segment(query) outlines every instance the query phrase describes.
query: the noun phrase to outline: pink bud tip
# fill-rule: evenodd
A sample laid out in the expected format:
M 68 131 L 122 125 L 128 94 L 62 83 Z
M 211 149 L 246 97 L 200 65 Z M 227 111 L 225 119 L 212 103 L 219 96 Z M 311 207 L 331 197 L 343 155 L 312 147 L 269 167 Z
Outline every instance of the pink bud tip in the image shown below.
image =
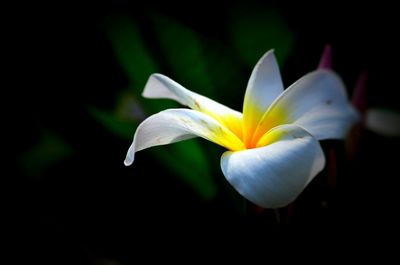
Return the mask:
M 318 66 L 318 69 L 328 69 L 332 68 L 332 50 L 330 45 L 328 44 L 326 44 L 324 49 Z
M 356 83 L 353 93 L 352 99 L 352 103 L 360 113 L 364 116 L 367 108 L 367 93 L 366 88 L 367 76 L 367 72 L 363 71 L 359 76 Z

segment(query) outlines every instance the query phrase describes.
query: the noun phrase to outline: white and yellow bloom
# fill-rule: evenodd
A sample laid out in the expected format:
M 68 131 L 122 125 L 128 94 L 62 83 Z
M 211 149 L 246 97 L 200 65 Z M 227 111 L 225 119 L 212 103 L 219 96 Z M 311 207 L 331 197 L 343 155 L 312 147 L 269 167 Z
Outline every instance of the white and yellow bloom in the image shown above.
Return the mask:
M 318 140 L 344 138 L 348 130 L 357 119 L 357 114 L 348 100 L 344 86 L 340 78 L 331 70 L 317 70 L 306 75 L 284 90 L 278 66 L 273 51 L 269 51 L 259 60 L 252 73 L 245 93 L 243 113 L 233 110 L 210 99 L 188 90 L 164 75 L 158 74 L 151 75 L 144 89 L 143 96 L 149 98 L 167 98 L 175 100 L 192 109 L 169 109 L 150 116 L 139 125 L 134 136 L 133 142 L 128 151 L 124 164 L 129 165 L 133 163 L 135 152 L 154 146 L 169 144 L 199 136 L 229 149 L 221 157 L 221 167 L 224 175 L 231 185 L 244 197 L 259 206 L 266 208 L 282 207 L 293 201 L 313 178 L 324 168 L 325 158 Z

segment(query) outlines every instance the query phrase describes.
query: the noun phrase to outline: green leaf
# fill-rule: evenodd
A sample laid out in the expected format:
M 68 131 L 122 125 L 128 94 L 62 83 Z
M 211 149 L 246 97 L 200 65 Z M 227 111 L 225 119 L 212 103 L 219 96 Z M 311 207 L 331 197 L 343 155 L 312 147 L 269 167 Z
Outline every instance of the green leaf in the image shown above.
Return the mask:
M 21 155 L 20 160 L 21 167 L 26 174 L 33 177 L 38 177 L 43 175 L 46 169 L 59 162 L 70 157 L 73 153 L 73 149 L 62 137 L 51 131 L 46 130 L 41 134 L 37 144 L 27 151 Z
M 214 199 L 217 191 L 216 185 L 212 177 L 212 173 L 204 151 L 197 141 L 189 140 L 158 148 L 149 149 L 153 155 L 159 159 L 162 163 L 179 177 L 183 181 L 187 184 L 202 198 L 206 200 Z M 125 139 L 133 140 L 132 139 L 135 129 L 139 122 L 122 118 L 110 112 L 104 111 L 92 107 L 88 109 L 96 119 L 113 133 Z
M 122 138 L 132 140 L 135 129 L 139 123 L 138 121 L 131 120 L 118 116 L 111 112 L 107 111 L 101 110 L 95 107 L 89 107 L 88 110 L 98 122 L 108 129 L 113 133 L 118 136 Z
M 157 72 L 158 70 L 157 64 L 151 56 L 144 42 L 140 32 L 134 20 L 133 20 L 127 16 L 121 15 L 116 16 L 109 16 L 104 22 L 104 27 L 110 41 L 116 57 L 120 65 L 129 79 L 132 86 L 138 94 L 140 94 L 150 74 Z
M 219 102 L 236 110 L 241 111 L 248 77 L 243 75 L 242 62 L 237 58 L 237 54 L 229 47 L 222 45 L 219 41 L 209 39 L 204 43 L 207 50 L 205 58 L 204 58 L 209 66 L 209 71 L 208 75 L 211 79 L 215 87 L 216 98 L 212 98 Z
M 128 78 L 130 82 L 129 88 L 133 91 L 135 95 L 141 95 L 148 78 L 153 73 L 160 72 L 156 62 L 152 57 L 135 22 L 135 21 L 127 16 L 120 15 L 108 17 L 104 22 L 104 27 L 108 36 L 117 59 L 125 74 Z M 177 106 L 177 103 L 167 100 L 150 100 L 141 98 L 136 98 L 142 105 L 144 111 L 148 113 L 155 113 L 167 108 L 172 108 Z
M 206 54 L 203 49 L 200 39 L 194 31 L 188 27 L 166 16 L 159 14 L 154 14 L 150 17 L 153 22 L 160 46 L 167 63 L 174 73 L 173 79 L 185 86 L 185 84 L 190 84 L 186 87 L 208 97 L 215 98 L 214 87 L 208 73 L 207 62 L 205 59 Z
M 134 96 L 141 94 L 147 80 L 152 73 L 158 72 L 158 68 L 156 62 L 152 59 L 138 28 L 133 20 L 125 16 L 109 17 L 105 22 L 105 27 L 115 53 L 116 57 L 130 81 L 130 87 L 134 94 L 127 93 L 123 93 L 118 97 L 115 111 L 104 111 L 93 107 L 89 108 L 90 113 L 101 123 L 112 132 L 121 137 L 127 139 L 132 139 L 134 132 L 140 121 L 144 119 L 147 115 L 155 113 L 165 109 L 176 107 L 176 103 L 170 100 L 152 100 Z M 176 143 L 167 147 L 150 149 L 152 154 L 159 158 L 163 163 L 183 181 L 189 185 L 202 199 L 212 199 L 216 194 L 217 189 L 212 176 L 205 152 L 197 141 L 184 141 L 186 142 Z M 178 66 L 175 71 L 181 71 L 188 75 L 188 80 L 192 81 L 193 75 L 197 75 L 193 80 L 197 80 L 200 87 L 204 85 L 209 89 L 212 89 L 208 82 L 202 79 L 206 75 L 206 71 L 201 67 L 197 70 L 180 69 Z M 172 66 L 174 63 L 174 54 L 178 51 L 172 51 L 170 58 Z M 197 53 L 196 49 L 182 53 L 184 56 L 191 52 Z M 181 58 L 179 62 L 186 61 Z M 168 23 L 167 28 L 172 27 Z M 189 38 L 194 37 L 189 34 Z
M 151 149 L 156 156 L 166 165 L 172 168 L 179 178 L 186 183 L 204 200 L 212 200 L 216 195 L 217 191 L 217 187 L 210 168 L 209 163 L 201 146 L 197 139 L 181 142 L 155 149 Z
M 250 5 L 252 6 L 236 6 L 230 13 L 230 33 L 233 45 L 235 46 L 245 63 L 252 69 L 261 56 L 267 51 L 271 49 L 274 49 L 278 61 L 282 66 L 294 45 L 294 35 L 290 30 L 278 12 L 272 9 L 268 9 L 264 6 Z

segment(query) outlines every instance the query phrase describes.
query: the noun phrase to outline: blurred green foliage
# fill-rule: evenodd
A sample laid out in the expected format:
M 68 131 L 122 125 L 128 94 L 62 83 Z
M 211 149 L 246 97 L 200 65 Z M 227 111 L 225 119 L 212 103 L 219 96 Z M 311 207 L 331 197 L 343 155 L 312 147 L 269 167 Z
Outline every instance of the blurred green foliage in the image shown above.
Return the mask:
M 174 73 L 175 78 L 184 84 L 190 84 L 190 89 L 194 91 L 199 91 L 204 95 L 211 98 L 215 98 L 215 88 L 213 85 L 208 73 L 207 61 L 208 53 L 204 51 L 198 35 L 191 29 L 166 16 L 159 14 L 153 14 L 151 17 L 155 28 L 156 34 L 158 38 L 160 47 L 167 63 Z
M 134 20 L 126 16 L 121 15 L 110 17 L 104 21 L 104 27 L 107 35 L 110 41 L 116 57 L 130 83 L 129 88 L 135 96 L 141 95 L 146 82 L 149 76 L 153 73 L 159 72 L 159 67 L 146 48 L 146 45 L 138 28 Z M 149 113 L 153 113 L 158 112 L 167 108 L 171 108 L 178 106 L 174 102 L 168 101 L 159 101 L 147 100 L 143 101 L 142 97 L 138 97 L 138 102 L 143 102 L 142 107 Z
M 232 42 L 238 53 L 247 65 L 247 66 L 252 68 L 262 55 L 267 51 L 274 48 L 277 59 L 281 66 L 283 65 L 289 54 L 293 46 L 295 37 L 277 11 L 273 9 L 260 8 L 256 5 L 249 5 L 244 7 L 242 6 L 234 8 L 230 11 L 229 30 L 231 36 Z
M 41 134 L 36 144 L 32 148 L 28 150 L 20 156 L 20 161 L 21 169 L 25 171 L 24 173 L 31 177 L 38 178 L 42 177 L 47 169 L 53 165 L 61 161 L 66 159 L 72 155 L 74 151 L 70 145 L 60 136 L 53 132 L 48 130 L 44 130 Z
M 105 23 L 105 28 L 117 58 L 130 81 L 130 88 L 136 94 L 131 96 L 136 100 L 128 101 L 128 105 L 122 96 L 117 102 L 115 111 L 106 111 L 91 107 L 90 111 L 97 120 L 117 135 L 126 139 L 132 140 L 135 128 L 144 117 L 158 112 L 164 109 L 175 107 L 178 105 L 174 102 L 165 100 L 152 100 L 140 98 L 136 99 L 135 95 L 141 94 L 148 77 L 153 73 L 158 72 L 158 67 L 147 51 L 141 35 L 134 21 L 124 16 L 118 16 L 107 19 Z M 193 188 L 201 198 L 209 200 L 215 197 L 217 189 L 207 160 L 205 151 L 201 147 L 198 141 L 193 140 L 169 146 L 168 149 L 154 149 L 150 151 L 183 181 Z M 186 66 L 188 76 L 192 77 L 195 71 Z M 177 31 L 185 32 L 191 37 L 188 30 L 182 27 L 178 27 Z M 166 30 L 173 28 L 175 25 L 165 23 Z M 165 45 L 169 47 L 173 46 L 173 43 L 167 41 Z M 194 53 L 193 50 L 187 49 L 187 54 Z M 144 114 L 135 117 L 134 113 L 143 113 Z M 126 113 L 132 113 L 131 117 L 127 116 Z M 166 49 L 166 53 L 168 53 L 170 49 Z M 129 97 L 129 92 L 125 94 Z M 199 80 L 202 78 L 193 78 Z

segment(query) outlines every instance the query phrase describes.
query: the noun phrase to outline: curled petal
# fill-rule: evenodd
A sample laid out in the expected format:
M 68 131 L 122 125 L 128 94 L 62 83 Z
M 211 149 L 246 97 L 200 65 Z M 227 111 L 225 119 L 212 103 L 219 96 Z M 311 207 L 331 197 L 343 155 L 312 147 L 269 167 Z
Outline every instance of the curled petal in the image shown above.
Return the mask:
M 283 92 L 283 85 L 279 69 L 273 50 L 270 50 L 260 59 L 253 70 L 246 89 L 243 108 L 243 118 L 246 129 L 244 136 L 245 141 L 249 141 L 259 121 L 272 102 Z
M 318 141 L 314 138 L 305 130 L 295 125 L 282 125 L 271 130 L 268 134 L 268 145 L 260 148 L 251 149 L 235 152 L 226 151 L 221 158 L 221 168 L 226 178 L 233 187 L 244 197 L 259 206 L 266 208 L 276 208 L 286 206 L 296 198 L 313 178 L 323 169 L 325 162 L 324 154 Z
M 270 129 L 280 124 L 295 124 L 301 126 L 319 140 L 326 139 L 341 139 L 345 137 L 350 128 L 359 118 L 358 113 L 350 103 L 348 99 L 344 85 L 340 78 L 333 72 L 329 70 L 318 70 L 308 74 L 296 82 L 283 92 L 271 106 L 258 125 L 253 141 L 258 141 L 262 135 Z
M 169 109 L 153 115 L 144 120 L 138 127 L 134 136 L 133 142 L 128 151 L 125 161 L 124 160 L 125 165 L 133 164 L 135 152 L 154 146 L 164 145 L 192 138 L 198 136 L 225 147 L 230 150 L 237 150 L 244 149 L 243 143 L 231 131 L 209 116 L 197 111 L 188 109 Z
M 148 80 L 142 95 L 147 98 L 163 98 L 175 100 L 181 104 L 206 114 L 212 117 L 239 136 L 240 137 L 242 133 L 241 125 L 242 119 L 242 114 L 219 103 L 189 90 L 168 77 L 161 74 L 152 74 Z

